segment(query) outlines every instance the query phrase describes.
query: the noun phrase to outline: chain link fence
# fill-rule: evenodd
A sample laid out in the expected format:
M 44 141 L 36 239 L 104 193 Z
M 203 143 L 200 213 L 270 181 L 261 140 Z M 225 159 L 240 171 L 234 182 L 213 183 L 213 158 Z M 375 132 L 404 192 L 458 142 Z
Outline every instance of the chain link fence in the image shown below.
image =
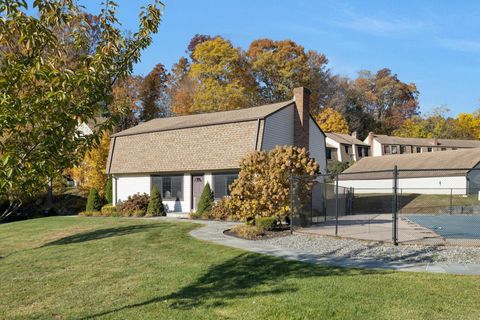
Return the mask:
M 437 169 L 405 170 L 393 168 L 389 170 L 347 173 L 335 175 L 293 176 L 291 180 L 291 214 L 292 228 L 302 228 L 302 232 L 384 242 L 438 245 L 480 246 L 480 169 Z

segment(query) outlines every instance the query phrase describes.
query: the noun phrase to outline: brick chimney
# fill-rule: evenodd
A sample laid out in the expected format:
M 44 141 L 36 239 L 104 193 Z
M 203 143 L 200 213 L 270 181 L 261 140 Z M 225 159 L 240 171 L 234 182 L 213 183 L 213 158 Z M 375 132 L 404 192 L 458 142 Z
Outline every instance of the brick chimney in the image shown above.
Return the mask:
M 294 119 L 294 145 L 300 147 L 305 147 L 308 151 L 309 147 L 309 101 L 311 93 L 309 89 L 302 87 L 298 87 L 293 90 L 294 100 L 295 104 Z
M 370 146 L 370 155 L 373 156 L 374 154 L 374 134 L 373 132 L 369 132 L 367 140 L 367 144 Z

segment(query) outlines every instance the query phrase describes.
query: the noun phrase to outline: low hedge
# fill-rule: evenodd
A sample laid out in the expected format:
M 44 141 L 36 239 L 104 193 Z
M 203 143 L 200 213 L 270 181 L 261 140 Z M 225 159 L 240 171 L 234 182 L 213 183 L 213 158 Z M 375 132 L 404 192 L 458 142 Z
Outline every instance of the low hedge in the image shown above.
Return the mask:
M 102 217 L 103 216 L 110 216 L 115 217 L 119 216 L 116 206 L 109 204 L 105 205 L 101 208 Z
M 274 230 L 277 226 L 278 222 L 276 217 L 257 217 L 255 220 L 255 226 L 256 226 L 262 230 L 267 231 Z

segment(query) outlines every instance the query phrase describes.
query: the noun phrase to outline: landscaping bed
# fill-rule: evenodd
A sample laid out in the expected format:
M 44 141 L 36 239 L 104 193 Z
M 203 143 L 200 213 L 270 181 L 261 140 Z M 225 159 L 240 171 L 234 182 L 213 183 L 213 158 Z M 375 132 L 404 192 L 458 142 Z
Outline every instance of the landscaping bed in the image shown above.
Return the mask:
M 287 226 L 272 230 L 262 230 L 257 232 L 245 233 L 239 232 L 235 228 L 229 229 L 224 231 L 224 234 L 242 239 L 251 240 L 262 240 L 274 238 L 287 236 L 291 234 L 290 228 Z M 243 226 L 245 225 L 240 225 Z

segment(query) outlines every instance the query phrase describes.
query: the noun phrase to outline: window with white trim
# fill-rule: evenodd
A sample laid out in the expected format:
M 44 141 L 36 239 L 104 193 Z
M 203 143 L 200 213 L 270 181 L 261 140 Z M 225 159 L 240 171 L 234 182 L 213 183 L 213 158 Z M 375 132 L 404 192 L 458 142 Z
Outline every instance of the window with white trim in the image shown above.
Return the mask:
M 183 175 L 172 175 L 170 176 L 152 176 L 151 181 L 152 187 L 156 186 L 160 192 L 163 200 L 178 201 L 183 201 Z

